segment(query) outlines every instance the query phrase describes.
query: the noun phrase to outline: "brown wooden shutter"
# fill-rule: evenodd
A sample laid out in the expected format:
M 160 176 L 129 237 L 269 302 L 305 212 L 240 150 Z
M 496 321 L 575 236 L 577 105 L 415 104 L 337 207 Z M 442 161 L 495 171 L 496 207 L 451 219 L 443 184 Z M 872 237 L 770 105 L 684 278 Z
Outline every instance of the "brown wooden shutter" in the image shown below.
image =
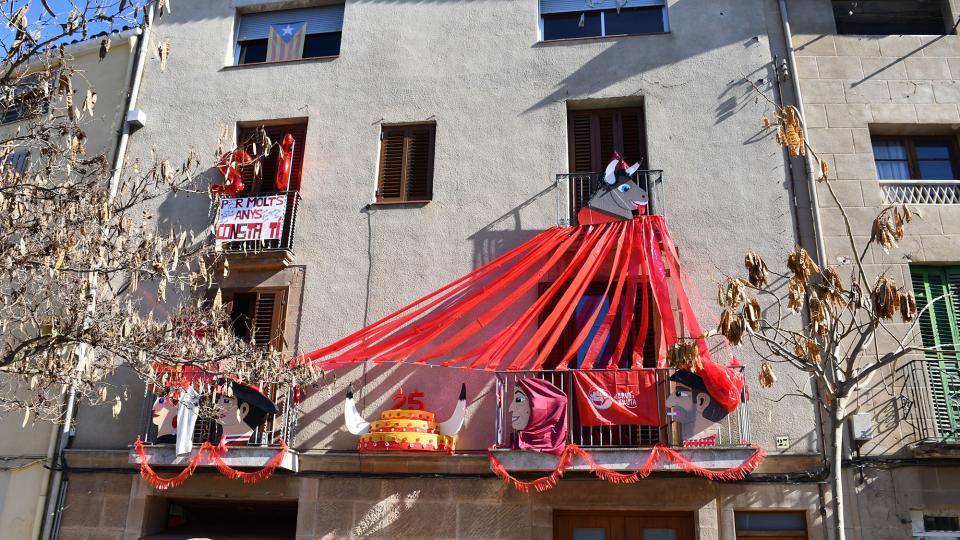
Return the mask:
M 435 129 L 430 125 L 429 127 L 411 129 L 407 139 L 407 158 L 405 190 L 406 200 L 430 200 L 432 196 L 432 186 L 434 139 Z
M 570 160 L 570 173 L 603 172 L 614 150 L 619 151 L 627 163 L 641 162 L 646 168 L 646 145 L 643 110 L 638 107 L 628 109 L 610 109 L 571 111 L 569 116 Z
M 227 305 L 227 309 L 233 319 L 233 330 L 238 337 L 248 341 L 252 339 L 257 346 L 268 347 L 282 351 L 286 343 L 283 336 L 285 327 L 286 290 L 278 289 L 268 290 L 238 291 L 222 291 L 224 301 Z
M 403 200 L 403 181 L 405 133 L 403 129 L 394 129 L 390 130 L 384 130 L 381 145 L 380 180 L 378 191 L 378 201 L 398 201 Z
M 435 135 L 435 125 L 425 125 L 384 128 L 382 132 L 379 180 L 377 194 L 377 202 L 401 202 L 428 201 L 432 199 L 432 189 Z
M 593 158 L 592 139 L 591 116 L 588 114 L 574 114 L 571 120 L 571 166 L 570 173 L 585 172 L 599 172 L 593 170 Z
M 653 368 L 657 366 L 656 333 L 657 326 L 656 313 L 654 306 L 653 290 L 647 285 L 647 301 L 645 305 L 643 302 L 642 291 L 638 290 L 634 308 L 635 310 L 633 322 L 633 340 L 641 339 L 644 341 L 643 352 L 643 368 Z M 646 335 L 640 336 L 643 313 L 646 309 L 648 320 Z

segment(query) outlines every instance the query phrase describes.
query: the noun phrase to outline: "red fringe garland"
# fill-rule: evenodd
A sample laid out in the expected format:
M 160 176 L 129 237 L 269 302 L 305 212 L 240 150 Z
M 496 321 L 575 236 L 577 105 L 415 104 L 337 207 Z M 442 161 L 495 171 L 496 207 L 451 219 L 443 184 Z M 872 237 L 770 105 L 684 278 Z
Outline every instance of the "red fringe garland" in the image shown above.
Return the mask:
M 166 478 L 159 476 L 149 464 L 144 445 L 139 436 L 135 443 L 135 450 L 140 460 L 140 475 L 153 487 L 158 490 L 166 490 L 178 487 L 184 483 L 193 474 L 206 453 L 220 473 L 228 478 L 242 481 L 248 484 L 256 483 L 271 477 L 282 462 L 288 451 L 286 443 L 282 441 L 280 450 L 261 470 L 254 472 L 247 472 L 236 470 L 225 463 L 222 456 L 227 453 L 227 447 L 222 443 L 215 447 L 210 442 L 205 442 L 200 445 L 197 453 L 186 467 L 174 477 Z
M 245 472 L 234 469 L 224 462 L 222 456 L 227 453 L 227 448 L 222 441 L 218 447 L 212 448 L 211 453 L 211 457 L 218 471 L 223 475 L 231 479 L 240 480 L 244 483 L 251 484 L 270 478 L 282 461 L 288 451 L 288 448 L 285 442 L 281 440 L 281 447 L 278 453 L 261 469 L 255 472 Z
M 753 455 L 737 467 L 717 471 L 704 468 L 689 461 L 680 453 L 666 445 L 657 445 L 652 448 L 649 456 L 642 466 L 632 473 L 623 473 L 612 470 L 596 463 L 587 452 L 575 444 L 568 444 L 560 456 L 557 466 L 550 475 L 530 481 L 522 481 L 511 475 L 495 456 L 492 447 L 488 452 L 492 471 L 500 478 L 520 491 L 527 492 L 531 487 L 540 492 L 550 489 L 556 485 L 563 476 L 576 455 L 586 462 L 593 474 L 599 478 L 608 482 L 618 484 L 634 483 L 650 475 L 654 467 L 661 459 L 680 466 L 683 471 L 716 481 L 734 481 L 741 480 L 750 474 L 765 459 L 765 452 L 757 446 Z

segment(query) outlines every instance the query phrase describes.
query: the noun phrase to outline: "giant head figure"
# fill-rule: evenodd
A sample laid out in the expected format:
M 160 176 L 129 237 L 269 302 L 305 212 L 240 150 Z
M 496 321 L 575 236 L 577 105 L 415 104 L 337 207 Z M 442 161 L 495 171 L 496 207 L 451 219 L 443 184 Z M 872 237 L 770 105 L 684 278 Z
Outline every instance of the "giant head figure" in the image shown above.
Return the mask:
M 632 219 L 635 211 L 644 212 L 649 201 L 647 192 L 633 181 L 633 175 L 639 168 L 639 162 L 630 167 L 622 159 L 618 152 L 614 152 L 608 165 L 598 189 L 591 197 L 586 207 L 581 209 L 578 214 L 578 222 L 582 225 Z
M 674 421 L 678 422 L 681 427 L 681 436 L 684 441 L 703 439 L 717 434 L 719 429 L 718 422 L 722 421 L 728 414 L 727 409 L 710 394 L 702 377 L 686 370 L 677 370 L 669 379 L 675 383 L 673 391 L 666 400 L 666 406 Z
M 221 396 L 218 402 L 220 413 L 217 422 L 221 428 L 225 444 L 241 445 L 246 444 L 253 432 L 260 424 L 268 414 L 275 414 L 277 409 L 274 403 L 260 392 L 258 388 L 237 383 L 231 382 L 234 397 Z
M 154 443 L 161 444 L 173 444 L 176 440 L 178 405 L 177 400 L 173 398 L 171 393 L 167 392 L 162 396 L 157 398 L 154 403 L 152 409 L 152 422 L 157 428 L 157 438 Z
M 515 446 L 521 449 L 531 450 L 559 455 L 563 452 L 566 445 L 567 425 L 566 421 L 567 399 L 563 391 L 547 381 L 535 378 L 519 378 L 516 382 L 514 397 L 509 409 L 511 425 L 515 431 Z

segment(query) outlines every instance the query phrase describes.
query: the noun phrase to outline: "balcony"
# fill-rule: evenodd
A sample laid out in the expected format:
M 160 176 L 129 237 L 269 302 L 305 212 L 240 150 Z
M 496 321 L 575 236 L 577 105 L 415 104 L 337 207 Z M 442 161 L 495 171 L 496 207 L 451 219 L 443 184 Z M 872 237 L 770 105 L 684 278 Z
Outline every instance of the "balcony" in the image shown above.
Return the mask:
M 880 180 L 879 183 L 885 204 L 939 205 L 960 205 L 960 180 Z
M 239 446 L 230 445 L 223 461 L 232 467 L 248 467 L 261 468 L 277 455 L 283 444 L 292 447 L 299 417 L 299 408 L 294 399 L 294 392 L 276 384 L 261 385 L 261 393 L 276 405 L 277 414 L 267 414 L 254 430 L 247 443 Z M 201 396 L 200 411 L 193 434 L 193 450 L 189 455 L 177 456 L 174 442 L 158 442 L 158 427 L 154 423 L 154 406 L 160 396 L 148 391 L 141 414 L 141 427 L 140 438 L 143 442 L 150 466 L 184 466 L 192 460 L 203 443 L 208 441 L 214 445 L 218 445 L 220 429 L 212 417 L 216 397 Z M 290 448 L 278 467 L 295 472 L 299 469 L 299 454 Z M 135 449 L 131 447 L 128 458 L 130 463 L 140 464 L 140 458 Z M 215 465 L 208 457 L 200 460 L 200 467 Z M 176 416 L 176 408 L 172 414 Z
M 292 261 L 297 217 L 301 200 L 300 191 L 292 191 L 266 192 L 222 198 L 217 216 L 215 237 L 217 250 L 227 255 L 235 266 L 248 264 L 264 267 L 272 262 L 281 267 L 285 267 Z
M 656 377 L 657 424 L 650 425 L 581 426 L 574 380 L 575 370 L 555 371 L 518 371 L 498 372 L 496 378 L 497 406 L 495 425 L 497 458 L 510 471 L 545 471 L 554 469 L 557 462 L 555 456 L 512 449 L 513 430 L 510 425 L 509 408 L 517 379 L 527 377 L 544 379 L 563 391 L 567 398 L 567 444 L 576 444 L 590 453 L 595 462 L 611 469 L 628 470 L 636 467 L 656 444 L 662 444 L 676 448 L 689 460 L 709 469 L 723 469 L 737 466 L 756 452 L 750 441 L 748 403 L 742 400 L 738 408 L 716 424 L 716 444 L 709 446 L 685 446 L 680 434 L 680 426 L 668 412 L 666 404 L 668 397 L 674 390 L 670 377 L 674 369 L 650 369 Z M 655 470 L 677 470 L 677 465 L 662 462 Z M 574 462 L 570 470 L 588 470 L 585 464 Z M 609 370 L 582 370 L 592 372 L 603 372 Z
M 577 225 L 577 213 L 587 205 L 591 197 L 598 189 L 602 180 L 602 174 L 596 172 L 561 173 L 556 176 L 557 187 L 567 194 L 567 205 L 560 204 L 558 211 L 559 222 L 563 225 Z M 650 215 L 662 214 L 664 210 L 664 198 L 660 185 L 662 181 L 662 170 L 639 170 L 632 175 L 635 183 L 647 192 L 649 200 L 647 211 Z M 566 206 L 565 210 L 562 206 Z
M 899 418 L 904 421 L 903 440 L 919 455 L 942 455 L 960 456 L 960 364 L 955 361 L 943 361 L 923 359 L 910 361 L 897 369 L 899 395 L 896 400 Z

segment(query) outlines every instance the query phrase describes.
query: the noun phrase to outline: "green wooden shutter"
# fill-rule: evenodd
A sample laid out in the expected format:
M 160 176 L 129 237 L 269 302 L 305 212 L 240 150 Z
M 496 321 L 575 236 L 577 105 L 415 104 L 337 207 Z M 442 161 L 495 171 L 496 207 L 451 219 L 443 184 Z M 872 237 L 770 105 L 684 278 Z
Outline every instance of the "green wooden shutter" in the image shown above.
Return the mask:
M 911 269 L 914 289 L 918 304 L 921 308 L 938 297 L 945 296 L 922 315 L 919 324 L 924 347 L 944 347 L 960 342 L 960 267 L 915 267 Z M 960 352 L 926 352 L 927 370 L 938 438 L 945 441 L 960 441 Z

